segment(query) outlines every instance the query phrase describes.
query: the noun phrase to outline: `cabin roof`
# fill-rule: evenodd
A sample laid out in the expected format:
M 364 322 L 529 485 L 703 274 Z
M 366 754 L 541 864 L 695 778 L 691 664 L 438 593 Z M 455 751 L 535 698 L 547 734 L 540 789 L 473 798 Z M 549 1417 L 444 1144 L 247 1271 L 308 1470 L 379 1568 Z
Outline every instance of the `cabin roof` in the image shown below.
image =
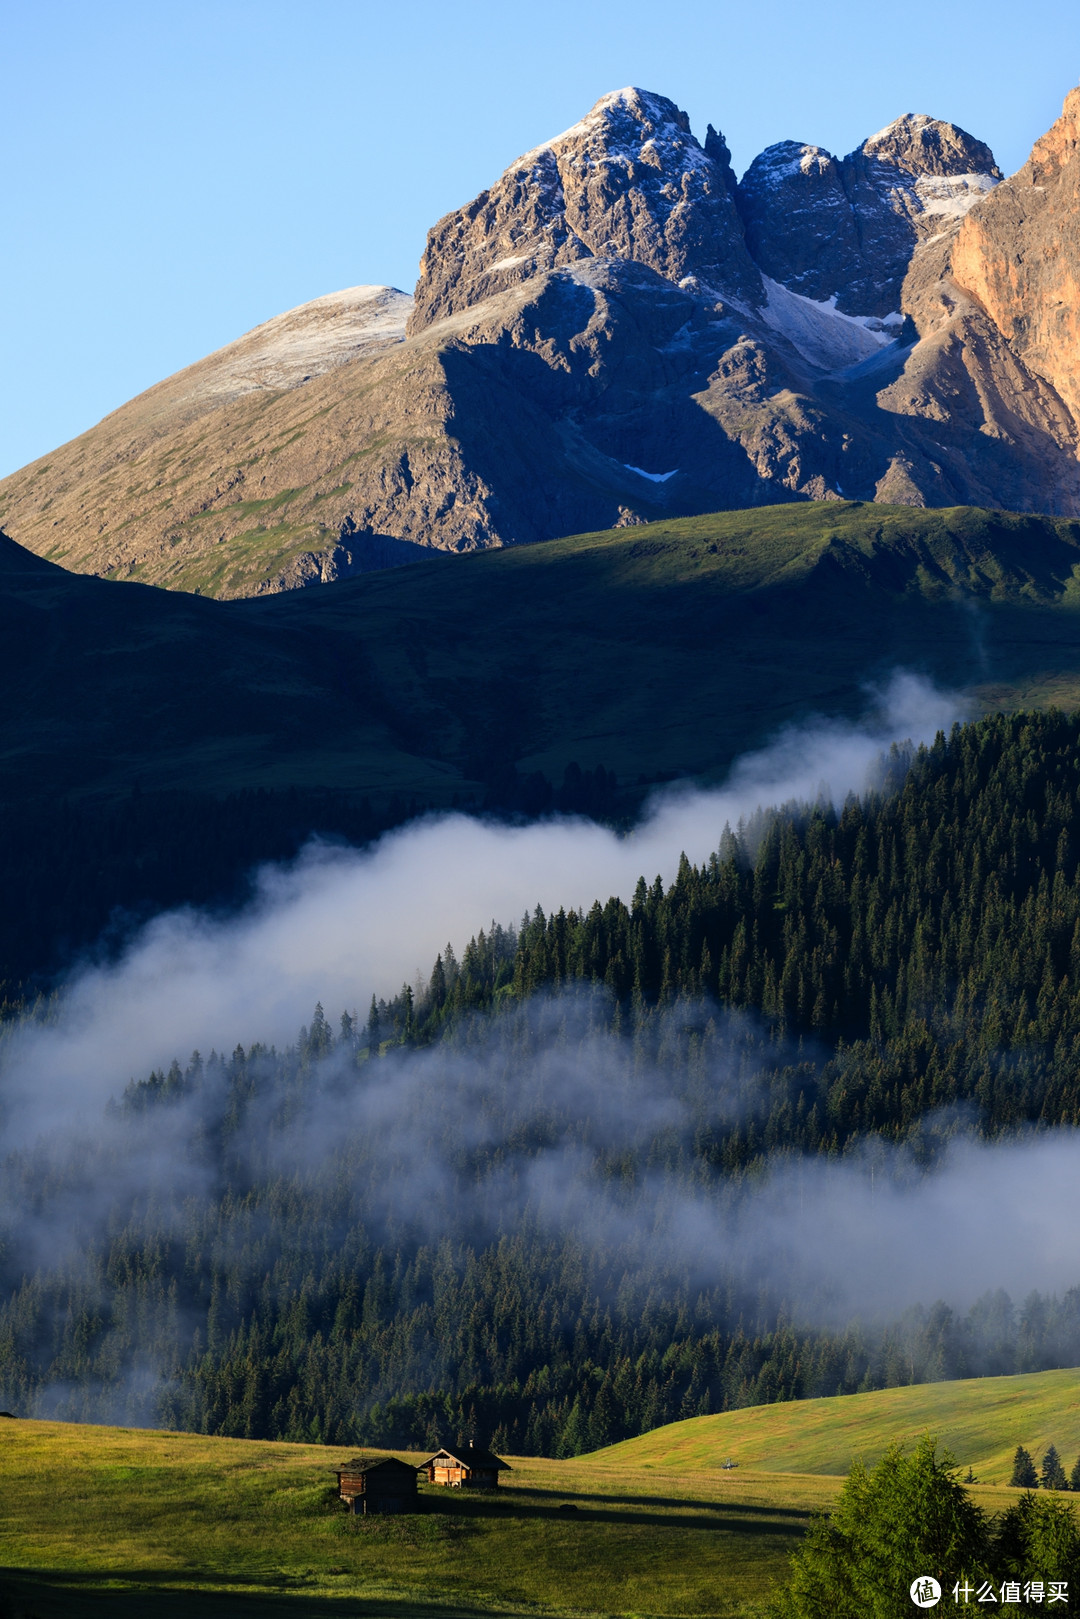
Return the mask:
M 359 1457 L 343 1463 L 334 1471 L 339 1475 L 346 1474 L 368 1473 L 387 1468 L 413 1473 L 415 1468 L 395 1457 L 383 1458 L 367 1458 Z
M 443 1459 L 455 1462 L 470 1469 L 491 1468 L 498 1470 L 512 1470 L 508 1464 L 484 1448 L 472 1446 L 458 1446 L 452 1451 L 445 1447 L 420 1465 L 426 1467 Z

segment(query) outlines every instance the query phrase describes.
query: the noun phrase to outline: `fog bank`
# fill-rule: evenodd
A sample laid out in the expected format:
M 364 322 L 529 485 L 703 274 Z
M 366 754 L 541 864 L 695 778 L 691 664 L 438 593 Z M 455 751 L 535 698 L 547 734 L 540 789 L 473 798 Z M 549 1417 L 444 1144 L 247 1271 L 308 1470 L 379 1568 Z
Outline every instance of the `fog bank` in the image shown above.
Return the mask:
M 3 1059 L 3 1113 L 0 1140 L 25 1143 L 39 1130 L 86 1109 L 91 1117 L 120 1084 L 195 1048 L 231 1050 L 236 1043 L 290 1041 L 317 999 L 329 1007 L 365 1010 L 372 993 L 387 995 L 426 971 L 449 939 L 459 946 L 493 918 L 506 925 L 533 908 L 581 907 L 616 894 L 628 901 L 639 876 L 673 878 L 682 851 L 699 864 L 718 846 L 724 826 L 750 816 L 758 807 L 830 797 L 835 804 L 864 789 L 883 751 L 896 741 L 928 742 L 962 716 L 962 702 L 910 673 L 897 673 L 885 689 L 867 694 L 867 713 L 859 723 L 823 719 L 786 730 L 767 748 L 740 761 L 720 790 L 673 787 L 654 797 L 633 833 L 624 837 L 583 819 L 562 817 L 520 827 L 459 815 L 424 817 L 360 851 L 312 844 L 295 863 L 261 871 L 254 900 L 242 913 L 224 921 L 190 910 L 163 914 L 141 930 L 116 964 L 88 968 L 69 983 L 53 1027 L 28 1031 L 9 1043 Z

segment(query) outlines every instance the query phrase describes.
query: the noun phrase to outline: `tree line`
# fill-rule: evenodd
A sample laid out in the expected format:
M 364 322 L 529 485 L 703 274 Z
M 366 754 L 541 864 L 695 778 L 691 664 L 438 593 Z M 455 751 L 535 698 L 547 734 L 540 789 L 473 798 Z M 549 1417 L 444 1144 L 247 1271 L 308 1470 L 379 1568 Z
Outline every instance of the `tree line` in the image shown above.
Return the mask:
M 1080 1456 L 1076 1461 L 1070 1474 L 1067 1476 L 1057 1448 L 1051 1443 L 1044 1454 L 1041 1472 L 1037 1468 L 1031 1453 L 1021 1444 L 1015 1452 L 1010 1482 L 1015 1487 L 1033 1489 L 1040 1486 L 1044 1489 L 1060 1491 L 1065 1490 L 1080 1491 Z

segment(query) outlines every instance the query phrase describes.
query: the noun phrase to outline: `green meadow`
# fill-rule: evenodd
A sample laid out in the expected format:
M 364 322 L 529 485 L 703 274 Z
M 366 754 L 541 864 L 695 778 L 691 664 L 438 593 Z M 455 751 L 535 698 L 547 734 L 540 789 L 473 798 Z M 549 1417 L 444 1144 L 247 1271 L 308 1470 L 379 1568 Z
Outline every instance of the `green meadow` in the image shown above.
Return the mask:
M 784 1576 L 788 1557 L 814 1511 L 830 1504 L 838 1480 L 722 1474 L 686 1476 L 578 1461 L 517 1460 L 491 1497 L 421 1485 L 421 1513 L 400 1518 L 349 1519 L 334 1496 L 333 1466 L 347 1456 L 325 1448 L 35 1422 L 7 1422 L 0 1443 L 0 1485 L 5 1503 L 0 1551 L 17 1619 L 90 1616 L 232 1616 L 384 1615 L 392 1616 L 556 1613 L 670 1615 L 738 1615 Z
M 400 1518 L 349 1519 L 335 1498 L 333 1469 L 348 1456 L 331 1448 L 31 1421 L 0 1423 L 0 1555 L 8 1619 L 259 1619 L 341 1615 L 403 1619 L 542 1614 L 634 1616 L 650 1619 L 752 1616 L 786 1574 L 788 1560 L 814 1513 L 829 1509 L 854 1456 L 873 1462 L 891 1442 L 934 1432 L 976 1476 L 975 1498 L 996 1512 L 1017 1494 L 1005 1486 L 1012 1452 L 1021 1441 L 1038 1456 L 1050 1441 L 1070 1460 L 1080 1448 L 1080 1370 L 986 1379 L 755 1408 L 678 1423 L 589 1456 L 563 1461 L 518 1457 L 492 1496 L 421 1486 L 419 1513 Z
M 589 1460 L 594 1464 L 690 1471 L 709 1468 L 729 1457 L 740 1466 L 762 1472 L 846 1476 L 854 1459 L 875 1464 L 890 1445 L 929 1431 L 938 1438 L 965 1471 L 970 1467 L 981 1484 L 1007 1485 L 1016 1448 L 1021 1444 L 1039 1460 L 1052 1443 L 1071 1468 L 1080 1453 L 1080 1369 L 1068 1369 L 1029 1375 L 969 1379 L 755 1407 L 674 1423 L 598 1452 Z

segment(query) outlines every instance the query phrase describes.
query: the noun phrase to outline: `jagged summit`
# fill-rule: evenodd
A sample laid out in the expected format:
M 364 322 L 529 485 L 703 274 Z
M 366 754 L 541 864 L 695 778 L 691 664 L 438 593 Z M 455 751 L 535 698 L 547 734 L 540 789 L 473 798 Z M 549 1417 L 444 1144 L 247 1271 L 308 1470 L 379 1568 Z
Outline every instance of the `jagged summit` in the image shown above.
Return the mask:
M 762 189 L 775 185 L 794 175 L 825 172 L 835 165 L 835 160 L 827 150 L 818 146 L 794 141 L 783 141 L 771 145 L 755 158 L 744 177 L 744 182 L 753 176 L 753 184 Z
M 1002 179 L 990 149 L 956 126 L 921 114 L 904 114 L 840 160 L 821 147 L 787 141 L 769 147 L 752 162 L 738 186 L 737 200 L 751 254 L 768 276 L 794 292 L 818 301 L 836 300 L 836 307 L 848 314 L 884 318 L 900 310 L 902 285 L 917 243 L 939 230 L 942 217 L 958 219 Z
M 560 134 L 540 143 L 522 156 L 506 172 L 528 166 L 541 153 L 568 145 L 578 145 L 582 139 L 601 131 L 612 155 L 618 154 L 621 138 L 623 155 L 629 160 L 640 154 L 642 144 L 657 138 L 679 142 L 681 136 L 689 136 L 691 147 L 704 155 L 691 133 L 688 115 L 667 97 L 633 86 L 628 86 L 602 95 L 585 116 Z M 692 163 L 696 160 L 692 149 L 688 159 Z
M 907 113 L 899 117 L 864 141 L 846 161 L 854 160 L 860 151 L 869 159 L 886 163 L 915 177 L 927 175 L 956 176 L 979 172 L 1000 181 L 1002 177 L 989 147 L 952 123 L 936 119 L 926 114 Z
M 722 137 L 710 130 L 711 155 L 692 135 L 687 115 L 667 98 L 633 87 L 604 95 L 580 122 L 517 159 L 490 189 L 437 223 L 429 234 L 408 331 L 413 333 L 540 273 L 588 258 L 619 258 L 637 262 L 676 282 L 690 276 L 715 291 L 758 305 L 764 298 L 759 274 L 747 251 L 733 197 Z

